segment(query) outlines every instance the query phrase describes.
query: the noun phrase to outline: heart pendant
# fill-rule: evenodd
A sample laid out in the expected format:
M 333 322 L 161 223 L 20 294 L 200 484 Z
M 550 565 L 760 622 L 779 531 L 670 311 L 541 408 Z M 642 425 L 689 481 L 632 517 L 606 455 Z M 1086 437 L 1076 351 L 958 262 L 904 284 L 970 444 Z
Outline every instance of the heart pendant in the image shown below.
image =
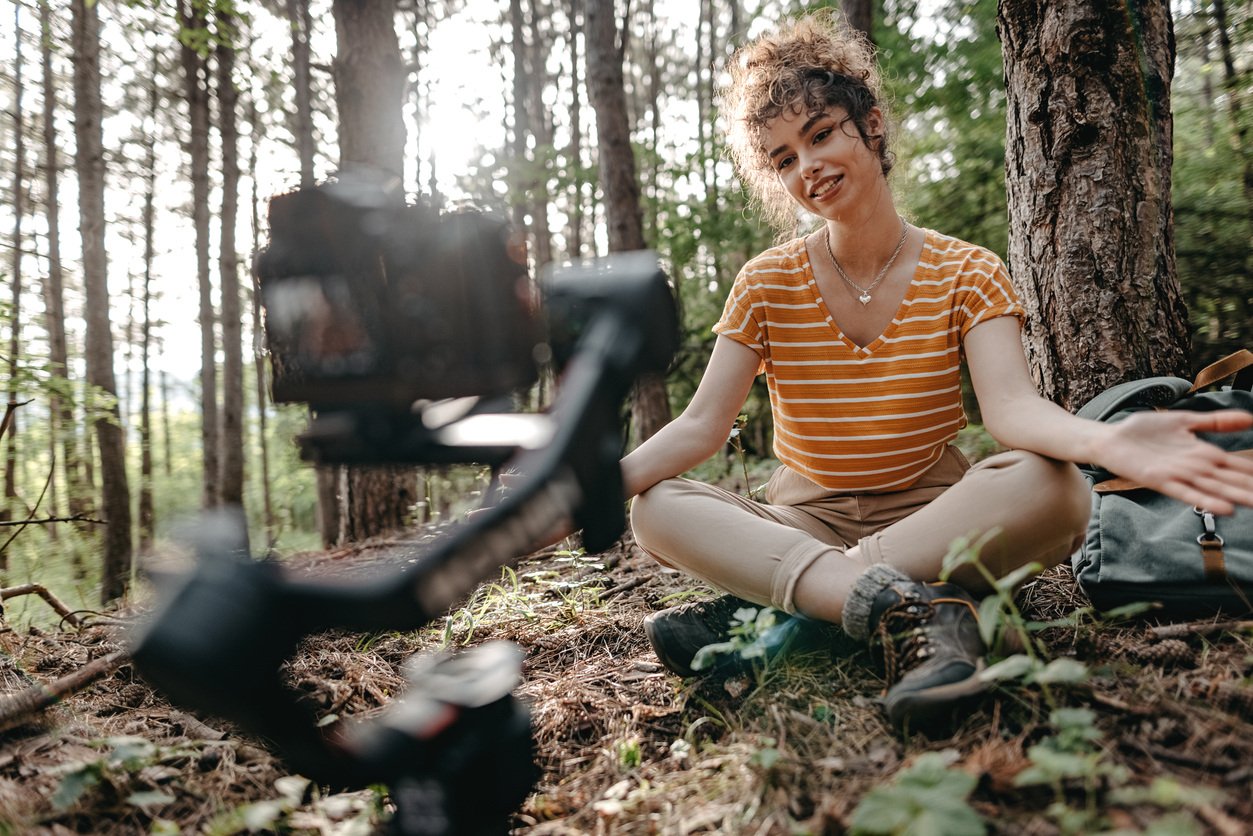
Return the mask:
M 870 294 L 863 292 L 858 298 L 860 302 L 863 306 L 868 304 L 871 300 Z

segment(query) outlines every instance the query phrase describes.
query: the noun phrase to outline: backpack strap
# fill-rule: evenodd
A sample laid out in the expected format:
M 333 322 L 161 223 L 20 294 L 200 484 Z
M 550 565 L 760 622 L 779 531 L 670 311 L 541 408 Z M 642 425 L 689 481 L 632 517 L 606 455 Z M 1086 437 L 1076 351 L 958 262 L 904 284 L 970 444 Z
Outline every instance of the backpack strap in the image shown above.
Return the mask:
M 1246 349 L 1241 349 L 1207 366 L 1197 374 L 1189 393 L 1193 393 L 1234 377 L 1233 388 L 1240 389 L 1253 389 L 1253 373 L 1249 373 L 1253 366 L 1253 353 Z

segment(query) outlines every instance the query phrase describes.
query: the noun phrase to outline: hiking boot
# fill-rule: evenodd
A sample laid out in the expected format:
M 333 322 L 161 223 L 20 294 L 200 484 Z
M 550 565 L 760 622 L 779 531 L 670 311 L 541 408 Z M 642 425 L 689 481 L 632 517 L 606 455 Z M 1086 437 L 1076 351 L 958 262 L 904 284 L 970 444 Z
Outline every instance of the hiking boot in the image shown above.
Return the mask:
M 805 620 L 776 610 L 774 626 L 757 636 L 750 636 L 754 628 L 746 627 L 745 614 L 738 618 L 737 613 L 742 610 L 761 611 L 764 607 L 728 594 L 711 600 L 683 604 L 650 614 L 644 621 L 644 630 L 659 661 L 670 671 L 685 677 L 716 673 L 725 675 L 751 669 L 754 659 L 769 661 L 784 652 Z M 713 656 L 713 663 L 704 665 L 699 670 L 693 666 L 701 649 L 715 645 L 727 645 Z M 742 644 L 730 645 L 734 640 L 742 636 Z
M 888 718 L 897 727 L 911 726 L 925 731 L 938 724 L 960 703 L 985 691 L 988 685 L 979 676 L 985 666 L 985 645 L 980 635 L 975 602 L 965 590 L 951 583 L 926 584 L 912 581 L 897 581 L 884 588 L 874 599 L 869 624 L 882 649 L 888 685 L 885 702 Z

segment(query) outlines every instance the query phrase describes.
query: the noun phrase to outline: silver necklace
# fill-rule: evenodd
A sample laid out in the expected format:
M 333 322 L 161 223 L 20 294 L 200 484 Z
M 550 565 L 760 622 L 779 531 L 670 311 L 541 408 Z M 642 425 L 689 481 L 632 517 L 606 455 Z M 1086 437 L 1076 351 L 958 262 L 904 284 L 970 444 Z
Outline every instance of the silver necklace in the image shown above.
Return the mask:
M 826 230 L 825 242 L 828 253 L 838 274 L 848 285 L 859 293 L 858 300 L 863 306 L 867 305 L 872 299 L 871 293 L 884 278 L 902 250 L 908 231 L 908 225 L 903 219 L 901 235 L 893 252 L 869 286 L 863 288 L 850 278 L 834 254 L 831 244 L 829 226 Z

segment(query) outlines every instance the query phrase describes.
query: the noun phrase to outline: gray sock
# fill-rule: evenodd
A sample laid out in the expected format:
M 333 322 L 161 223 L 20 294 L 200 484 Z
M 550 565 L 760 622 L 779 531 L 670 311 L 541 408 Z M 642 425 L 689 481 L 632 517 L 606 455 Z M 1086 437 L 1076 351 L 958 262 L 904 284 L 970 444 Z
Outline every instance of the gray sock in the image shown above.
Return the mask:
M 911 580 L 906 574 L 884 563 L 876 563 L 864 571 L 857 579 L 844 606 L 842 620 L 842 626 L 849 636 L 860 641 L 868 641 L 870 630 L 869 621 L 874 600 L 882 590 L 894 583 Z

